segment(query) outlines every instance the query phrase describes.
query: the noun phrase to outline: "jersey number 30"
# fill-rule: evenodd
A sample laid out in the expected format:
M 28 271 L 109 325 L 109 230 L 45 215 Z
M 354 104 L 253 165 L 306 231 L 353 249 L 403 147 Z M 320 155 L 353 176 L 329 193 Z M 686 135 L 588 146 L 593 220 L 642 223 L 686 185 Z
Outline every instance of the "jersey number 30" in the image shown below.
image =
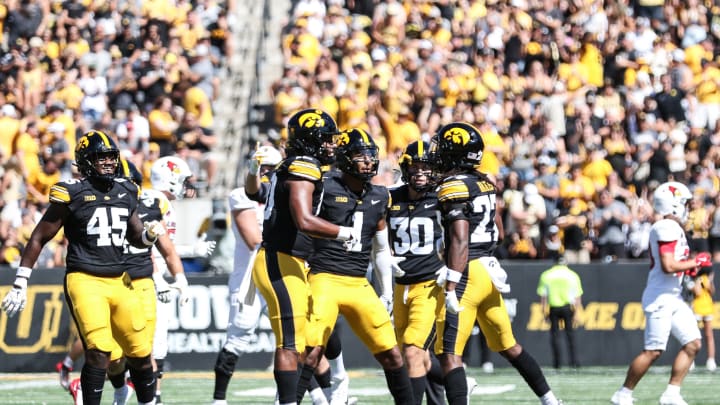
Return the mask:
M 124 242 L 127 228 L 127 220 L 129 213 L 128 208 L 114 207 L 97 207 L 88 222 L 86 230 L 88 236 L 97 236 L 96 243 L 98 247 L 107 246 L 111 246 L 122 247 Z

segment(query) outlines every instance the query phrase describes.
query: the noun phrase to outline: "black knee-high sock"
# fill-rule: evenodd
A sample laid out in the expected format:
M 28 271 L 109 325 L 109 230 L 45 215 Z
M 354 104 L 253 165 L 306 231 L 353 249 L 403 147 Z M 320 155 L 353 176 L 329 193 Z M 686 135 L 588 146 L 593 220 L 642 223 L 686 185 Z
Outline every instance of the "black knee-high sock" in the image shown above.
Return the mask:
M 439 360 L 435 355 L 431 355 L 430 358 L 431 363 L 431 367 L 426 376 L 429 381 L 437 384 L 444 385 L 444 381 L 442 369 Z
M 93 405 L 100 405 L 101 401 L 103 388 L 105 380 L 106 370 L 101 368 L 91 366 L 85 363 L 82 369 L 81 374 L 82 400 L 84 404 Z
M 108 374 L 108 378 L 110 381 L 113 387 L 116 389 L 122 388 L 125 384 L 125 372 L 123 371 L 123 372 L 118 374 L 112 375 Z
M 445 376 L 444 381 L 445 390 L 449 405 L 466 405 L 468 400 L 467 385 L 466 376 L 464 367 L 458 367 L 453 369 Z
M 218 355 L 214 369 L 215 377 L 215 382 L 214 386 L 213 399 L 223 400 L 226 399 L 226 394 L 229 383 L 234 372 L 235 366 L 239 356 L 222 348 Z
M 314 373 L 314 367 L 307 365 L 303 365 L 299 378 L 297 382 L 296 397 L 296 401 L 299 405 L 301 403 L 304 396 L 309 387 L 310 387 L 312 378 Z
M 395 369 L 384 369 L 387 384 L 396 404 L 410 405 L 415 403 L 413 397 L 413 390 L 406 366 L 403 366 Z
M 523 349 L 523 351 L 514 359 L 510 360 L 511 365 L 517 370 L 524 379 L 528 385 L 533 391 L 537 397 L 541 397 L 551 390 L 540 367 L 533 357 Z
M 319 374 L 315 373 L 313 380 L 315 380 L 321 389 L 322 388 L 329 388 L 331 385 L 331 371 L 329 368 L 324 372 Z
M 130 376 L 135 388 L 136 394 L 138 401 L 145 403 L 150 402 L 155 398 L 156 394 L 157 379 L 155 373 L 150 365 L 145 368 L 136 368 L 129 364 Z
M 341 353 L 341 344 L 340 333 L 338 332 L 338 328 L 335 328 L 331 334 L 326 345 L 325 356 L 327 359 L 332 360 L 336 359 Z
M 297 371 L 274 370 L 273 374 L 278 388 L 278 398 L 280 404 L 296 403 L 296 391 L 298 380 L 298 375 Z
M 415 405 L 421 405 L 423 399 L 425 388 L 426 388 L 427 380 L 425 376 L 421 376 L 423 377 L 418 377 L 410 378 L 413 394 L 414 400 Z

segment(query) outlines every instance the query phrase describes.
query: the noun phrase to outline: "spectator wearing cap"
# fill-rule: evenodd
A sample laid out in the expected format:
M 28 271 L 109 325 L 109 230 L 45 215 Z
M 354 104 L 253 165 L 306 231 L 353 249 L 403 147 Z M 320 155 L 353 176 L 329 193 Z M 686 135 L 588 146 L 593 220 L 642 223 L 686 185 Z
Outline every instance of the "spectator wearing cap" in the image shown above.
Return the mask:
M 218 166 L 217 159 L 211 151 L 217 142 L 217 138 L 211 130 L 201 127 L 197 118 L 192 112 L 186 111 L 181 124 L 176 131 L 176 139 L 183 142 L 188 148 L 188 158 L 193 160 L 196 164 L 205 174 L 204 180 L 209 184 L 213 182 Z
M 219 82 L 219 78 L 215 76 L 215 70 L 212 62 L 209 57 L 209 47 L 205 43 L 201 43 L 188 53 L 190 66 L 185 79 L 190 81 L 193 85 L 201 89 L 210 100 L 215 100 L 218 94 Z
M 556 261 L 563 255 L 563 250 L 562 241 L 560 233 L 560 229 L 556 224 L 552 224 L 545 230 L 542 242 L 539 247 L 539 253 L 538 258 Z
M 151 128 L 149 120 L 139 110 L 138 105 L 132 104 L 124 117 L 120 114 L 117 118 L 115 130 L 121 149 L 125 149 L 133 153 L 140 153 L 146 151 L 151 135 Z M 153 119 L 157 118 L 153 116 Z
M 527 183 L 522 187 L 523 199 L 514 199 L 508 208 L 510 217 L 514 226 L 509 227 L 508 232 L 517 232 L 523 224 L 527 226 L 527 231 L 528 235 L 533 241 L 535 246 L 538 246 L 541 239 L 541 225 L 547 216 L 544 199 L 538 192 L 537 186 L 533 183 Z
M 557 215 L 558 201 L 560 196 L 559 177 L 556 166 L 558 162 L 546 155 L 542 155 L 538 157 L 536 166 L 538 173 L 535 179 L 534 183 L 538 189 L 538 193 L 542 196 L 545 203 L 546 211 L 547 215 L 544 223 L 551 223 Z
M 74 159 L 74 151 L 76 144 L 76 126 L 75 122 L 71 116 L 65 114 L 65 104 L 59 101 L 53 101 L 50 97 L 49 104 L 46 109 L 48 114 L 43 118 L 41 123 L 39 126 L 42 132 L 44 129 L 46 132 L 48 126 L 54 123 L 62 124 L 65 131 L 64 134 L 64 138 L 71 153 L 70 159 Z
M 537 288 L 537 293 L 540 298 L 542 310 L 550 324 L 550 333 L 553 367 L 557 369 L 561 368 L 560 339 L 559 333 L 561 320 L 563 322 L 566 336 L 569 357 L 568 362 L 572 368 L 579 368 L 574 328 L 578 321 L 577 315 L 582 309 L 582 301 L 583 289 L 579 275 L 568 267 L 564 258 L 560 257 L 555 264 L 541 274 Z
M 123 16 L 120 21 L 121 27 L 121 31 L 115 38 L 112 43 L 120 51 L 121 57 L 126 59 L 133 63 L 142 55 L 142 43 L 140 39 L 134 31 L 131 19 L 127 16 Z
M 41 153 L 42 161 L 52 160 L 54 161 L 63 181 L 72 178 L 72 152 L 64 136 L 66 128 L 62 122 L 53 122 L 46 128 L 46 134 L 42 140 Z
M 104 113 L 108 110 L 107 93 L 108 90 L 106 77 L 98 75 L 96 66 L 80 65 L 79 74 L 77 81 L 78 86 L 82 89 L 84 96 L 80 105 L 80 111 L 90 127 L 94 127 L 95 123 L 99 121 Z

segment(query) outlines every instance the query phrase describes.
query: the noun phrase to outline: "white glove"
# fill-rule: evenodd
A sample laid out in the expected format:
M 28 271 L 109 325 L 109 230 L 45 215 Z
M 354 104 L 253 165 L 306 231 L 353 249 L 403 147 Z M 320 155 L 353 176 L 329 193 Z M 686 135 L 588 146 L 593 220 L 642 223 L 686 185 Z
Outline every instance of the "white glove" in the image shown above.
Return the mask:
M 155 242 L 157 238 L 165 234 L 166 230 L 162 223 L 158 221 L 143 222 L 144 229 L 144 233 L 148 236 L 145 239 L 152 242 L 151 244 Z
M 13 288 L 7 293 L 2 302 L 2 308 L 6 313 L 8 317 L 12 317 L 17 313 L 24 309 L 27 301 L 27 278 L 17 277 L 14 282 Z
M 436 278 L 436 284 L 441 288 L 445 286 L 449 269 L 447 266 L 443 266 L 435 272 Z
M 389 315 L 393 315 L 393 300 L 392 296 L 380 295 L 380 299 L 385 307 Z
M 152 277 L 154 281 L 157 295 L 159 301 L 163 303 L 170 303 L 172 296 L 172 291 L 171 287 L 167 282 L 163 276 L 162 272 L 154 272 Z
M 445 301 L 446 310 L 453 314 L 457 314 L 465 308 L 460 306 L 456 295 L 454 290 L 452 291 L 446 291 L 445 296 L 446 300 Z
M 511 291 L 511 287 L 507 282 L 507 275 L 506 271 L 502 268 L 498 260 L 494 257 L 481 257 L 479 259 L 484 266 L 492 282 L 499 292 L 504 293 L 508 293 Z
M 175 281 L 173 283 L 169 284 L 169 288 L 175 290 L 178 295 L 178 301 L 181 306 L 185 304 L 189 301 L 189 297 L 187 293 L 188 288 L 188 284 L 185 274 L 181 273 L 174 276 Z
M 395 277 L 403 277 L 406 273 L 398 264 L 402 262 L 407 259 L 404 257 L 398 257 L 392 256 L 391 268 L 392 268 L 394 278 Z
M 193 252 L 195 256 L 200 257 L 207 257 L 211 255 L 214 250 L 216 246 L 216 241 L 206 241 L 207 234 L 203 233 L 193 247 Z
M 337 240 L 343 241 L 343 245 L 346 251 L 353 251 L 355 244 L 359 243 L 360 239 L 359 235 L 355 235 L 354 228 L 350 227 L 340 226 L 339 232 L 336 237 L 336 241 Z
M 254 152 L 251 156 L 248 163 L 248 169 L 250 173 L 256 176 L 260 175 L 260 170 L 263 163 L 269 157 L 265 152 L 266 148 L 260 148 Z

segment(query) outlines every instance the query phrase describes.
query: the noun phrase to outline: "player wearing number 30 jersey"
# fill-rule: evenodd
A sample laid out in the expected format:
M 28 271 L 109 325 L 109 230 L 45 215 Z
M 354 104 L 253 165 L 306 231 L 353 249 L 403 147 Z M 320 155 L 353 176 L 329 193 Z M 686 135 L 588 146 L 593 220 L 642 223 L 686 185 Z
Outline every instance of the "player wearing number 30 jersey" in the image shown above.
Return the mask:
M 476 320 L 487 340 L 489 348 L 505 357 L 519 372 L 544 405 L 554 405 L 558 403 L 535 359 L 516 342 L 501 293 L 509 289 L 504 271 L 493 255 L 499 236 L 500 219 L 496 211 L 497 188 L 489 178 L 475 169 L 481 162 L 484 144 L 478 130 L 470 124 L 458 122 L 443 126 L 431 141 L 431 160 L 438 177 L 442 178 L 437 192 L 445 231 L 445 258 L 448 269 L 445 286 L 445 313 L 437 322 L 438 334 L 435 350 L 439 358 L 444 372 L 446 395 L 450 405 L 467 404 L 467 382 L 461 356 Z

